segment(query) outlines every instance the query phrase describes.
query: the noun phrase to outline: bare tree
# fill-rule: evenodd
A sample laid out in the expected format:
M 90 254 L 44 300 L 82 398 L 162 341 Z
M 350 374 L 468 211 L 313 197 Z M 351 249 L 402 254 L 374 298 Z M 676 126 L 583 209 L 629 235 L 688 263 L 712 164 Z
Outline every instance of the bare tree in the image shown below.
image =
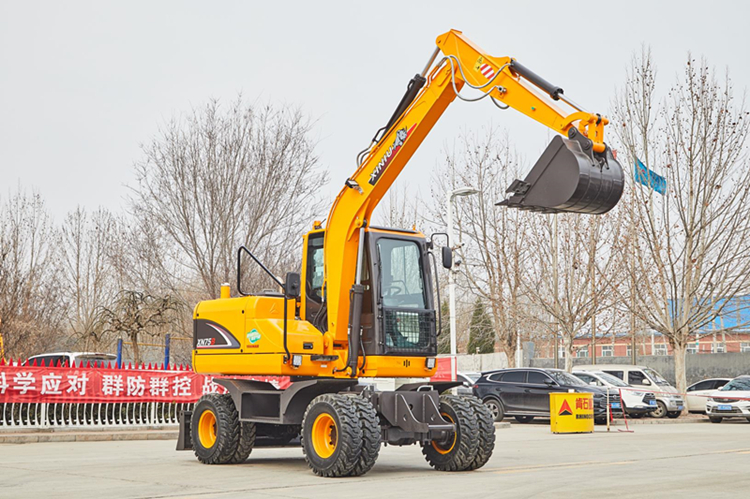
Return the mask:
M 187 115 L 170 121 L 151 142 L 143 147 L 144 158 L 136 164 L 138 187 L 133 193 L 131 206 L 135 216 L 157 226 L 166 238 L 175 261 L 185 269 L 179 275 L 183 289 L 195 288 L 196 280 L 202 297 L 217 297 L 221 283 L 233 279 L 236 266 L 235 255 L 239 245 L 247 245 L 274 269 L 298 263 L 298 238 L 317 216 L 322 219 L 325 214 L 317 196 L 320 187 L 327 182 L 327 174 L 319 166 L 311 136 L 311 123 L 297 108 L 247 105 L 240 98 L 225 108 L 215 100 Z
M 545 313 L 536 319 L 547 327 L 553 336 L 559 334 L 565 354 L 565 369 L 571 371 L 572 359 L 576 353 L 575 339 L 602 331 L 602 327 L 611 330 L 614 326 L 613 300 L 607 298 L 610 294 L 608 286 L 617 281 L 611 277 L 618 269 L 619 256 L 607 247 L 618 235 L 617 211 L 603 215 L 595 216 L 583 216 L 575 214 L 563 214 L 540 216 L 533 235 L 530 239 L 533 257 L 529 263 L 527 277 L 524 284 L 535 305 Z M 593 330 L 592 321 L 598 314 L 601 318 L 600 326 Z
M 744 102 L 735 100 L 730 78 L 718 79 L 705 61 L 697 62 L 689 56 L 681 79 L 672 87 L 663 103 L 657 107 L 655 69 L 650 53 L 645 50 L 640 57 L 634 59 L 626 84 L 613 104 L 623 149 L 631 162 L 637 158 L 666 177 L 667 189 L 664 196 L 645 186 L 635 185 L 633 189 L 633 236 L 621 245 L 632 248 L 629 269 L 633 286 L 633 299 L 629 303 L 631 311 L 649 328 L 664 335 L 673 347 L 677 388 L 683 392 L 686 387 L 685 358 L 687 344 L 706 331 L 706 326 L 716 320 L 738 295 L 747 293 L 750 283 L 750 205 L 746 202 L 750 187 L 750 171 L 747 167 L 747 141 L 750 124 Z
M 62 314 L 61 295 L 57 280 L 56 256 L 55 247 L 56 235 L 41 197 L 37 194 L 27 194 L 19 188 L 0 208 L 0 334 L 3 340 L 5 354 L 11 357 L 27 356 L 57 345 L 59 340 Z
M 437 201 L 436 219 L 442 220 L 442 208 L 447 195 L 456 187 L 470 186 L 480 191 L 475 195 L 466 197 L 455 203 L 455 216 L 460 236 L 466 240 L 466 246 L 457 253 L 463 262 L 465 278 L 458 281 L 489 305 L 495 337 L 511 366 L 515 365 L 515 353 L 519 336 L 523 333 L 530 334 L 525 319 L 525 293 L 522 283 L 528 252 L 527 230 L 531 221 L 528 213 L 496 207 L 495 203 L 505 198 L 505 189 L 519 174 L 519 159 L 505 135 L 493 128 L 481 134 L 461 136 L 457 151 L 447 151 L 443 168 L 434 176 L 433 193 Z M 445 183 L 445 178 L 453 179 L 450 183 Z
M 90 214 L 80 207 L 68 214 L 61 228 L 61 249 L 62 281 L 66 299 L 66 317 L 70 332 L 76 340 L 80 348 L 100 350 L 107 346 L 102 330 L 97 320 L 98 309 L 112 301 L 116 292 L 111 262 L 116 225 L 115 219 L 108 211 L 100 209 Z
M 145 335 L 153 337 L 163 334 L 172 322 L 171 316 L 181 310 L 180 303 L 168 295 L 159 297 L 150 295 L 139 291 L 123 290 L 118 295 L 111 305 L 99 308 L 97 312 L 97 322 L 102 331 L 106 334 L 126 336 L 130 341 L 133 353 L 133 361 L 136 365 L 141 363 L 139 340 Z

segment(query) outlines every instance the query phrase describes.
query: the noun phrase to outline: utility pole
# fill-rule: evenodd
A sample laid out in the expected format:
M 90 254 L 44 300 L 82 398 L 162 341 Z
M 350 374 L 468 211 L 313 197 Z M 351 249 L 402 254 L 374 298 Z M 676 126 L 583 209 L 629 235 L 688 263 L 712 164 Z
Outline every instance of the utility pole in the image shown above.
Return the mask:
M 592 223 L 590 238 L 590 274 L 593 312 L 591 319 L 591 333 L 592 337 L 591 341 L 592 349 L 592 362 L 595 366 L 597 360 L 596 347 L 596 314 L 598 307 L 598 303 L 595 276 L 595 267 L 596 263 L 595 258 L 596 253 L 595 226 L 596 222 L 595 219 Z
M 455 272 L 453 268 L 448 269 L 449 277 L 449 308 L 451 367 L 451 381 L 457 380 L 457 350 L 455 290 Z M 447 218 L 449 245 L 454 250 L 459 248 L 454 239 L 453 216 L 453 201 L 456 196 L 466 196 L 478 193 L 476 189 L 466 187 L 464 188 L 456 189 L 448 194 L 447 203 Z
M 558 233 L 557 212 L 553 215 L 553 263 L 552 261 L 553 273 L 554 301 L 555 317 L 554 348 L 554 366 L 557 370 L 559 367 L 559 301 L 558 264 Z

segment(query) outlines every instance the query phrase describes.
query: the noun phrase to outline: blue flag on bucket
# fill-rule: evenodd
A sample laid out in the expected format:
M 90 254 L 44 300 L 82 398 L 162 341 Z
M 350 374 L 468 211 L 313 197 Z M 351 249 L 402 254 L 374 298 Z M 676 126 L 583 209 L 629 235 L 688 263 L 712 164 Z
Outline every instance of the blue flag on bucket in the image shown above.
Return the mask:
M 667 185 L 666 179 L 647 168 L 637 157 L 634 164 L 634 178 L 636 182 L 651 188 L 655 191 L 663 195 L 665 194 Z

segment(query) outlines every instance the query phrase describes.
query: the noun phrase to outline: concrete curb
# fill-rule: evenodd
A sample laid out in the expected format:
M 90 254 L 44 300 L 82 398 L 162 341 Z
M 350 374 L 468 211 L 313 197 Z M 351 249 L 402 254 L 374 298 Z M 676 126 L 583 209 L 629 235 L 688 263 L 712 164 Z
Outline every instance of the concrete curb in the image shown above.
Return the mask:
M 507 429 L 511 428 L 511 423 L 509 422 L 496 422 L 494 423 L 495 429 Z
M 671 424 L 698 424 L 709 423 L 708 418 L 701 419 L 697 418 L 681 418 L 673 419 L 666 418 L 662 419 L 655 419 L 651 418 L 645 419 L 627 419 L 628 425 L 645 425 L 652 424 L 650 425 Z M 618 419 L 612 424 L 618 426 L 624 426 L 625 422 L 621 419 Z
M 62 433 L 81 432 L 85 433 L 102 432 L 150 431 L 177 430 L 177 425 L 149 425 L 145 426 L 141 425 L 119 425 L 115 427 L 111 426 L 90 426 L 84 427 L 80 426 L 70 427 L 33 427 L 21 428 L 10 426 L 6 426 L 0 427 L 0 435 L 7 434 L 16 434 L 21 433 L 25 434 L 40 433 Z
M 157 430 L 135 431 L 80 431 L 78 430 L 66 432 L 59 430 L 54 432 L 0 433 L 0 444 L 13 444 L 57 442 L 80 442 L 103 441 L 142 440 L 176 440 L 178 436 L 178 430 Z

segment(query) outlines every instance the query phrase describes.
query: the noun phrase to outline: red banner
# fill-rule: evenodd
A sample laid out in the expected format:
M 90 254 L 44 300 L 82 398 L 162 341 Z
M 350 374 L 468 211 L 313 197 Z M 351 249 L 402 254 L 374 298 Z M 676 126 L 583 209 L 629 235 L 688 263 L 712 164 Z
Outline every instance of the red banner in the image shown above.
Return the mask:
M 87 368 L 14 366 L 0 366 L 0 403 L 75 403 L 152 402 L 176 402 L 189 403 L 197 401 L 202 395 L 210 393 L 224 393 L 225 389 L 214 382 L 214 377 L 195 373 L 191 371 L 164 370 Z M 248 379 L 256 379 L 270 382 L 278 388 L 284 388 L 289 385 L 289 378 L 263 377 L 242 377 Z

